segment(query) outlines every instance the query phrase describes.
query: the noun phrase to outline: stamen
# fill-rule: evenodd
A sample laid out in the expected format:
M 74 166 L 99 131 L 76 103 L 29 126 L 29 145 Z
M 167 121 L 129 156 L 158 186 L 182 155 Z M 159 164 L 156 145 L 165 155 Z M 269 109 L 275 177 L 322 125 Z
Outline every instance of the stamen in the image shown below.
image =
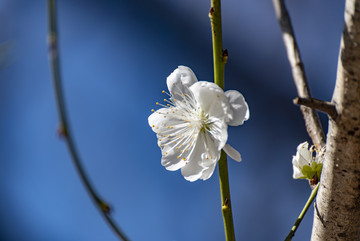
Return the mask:
M 168 106 L 163 104 L 161 104 L 158 102 L 156 102 L 156 105 L 159 105 L 163 107 L 168 108 Z M 163 113 L 158 113 L 161 114 Z
M 161 92 L 167 94 L 170 98 L 171 96 L 171 94 L 170 94 L 164 90 Z

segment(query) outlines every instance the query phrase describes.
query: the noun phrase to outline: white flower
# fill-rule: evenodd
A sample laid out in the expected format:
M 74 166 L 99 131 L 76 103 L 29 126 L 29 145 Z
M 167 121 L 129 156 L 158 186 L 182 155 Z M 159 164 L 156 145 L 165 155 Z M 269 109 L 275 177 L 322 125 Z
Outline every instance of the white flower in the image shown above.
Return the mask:
M 325 147 L 319 150 L 312 145 L 309 150 L 308 145 L 309 147 L 308 141 L 303 143 L 299 144 L 297 148 L 297 152 L 295 156 L 294 155 L 292 160 L 293 168 L 293 179 L 306 179 L 311 180 L 315 177 L 317 180 L 320 176 L 322 167 L 323 160 L 324 162 Z M 315 151 L 315 156 L 314 154 Z
M 158 144 L 162 152 L 162 158 L 161 163 L 167 170 L 174 171 L 181 168 L 181 172 L 186 180 L 193 181 L 200 179 L 205 180 L 210 178 L 220 157 L 222 148 L 231 158 L 237 161 L 241 161 L 240 153 L 226 143 L 228 138 L 227 128 L 229 124 L 233 126 L 242 125 L 249 117 L 249 113 L 248 106 L 242 94 L 237 91 L 232 90 L 225 92 L 218 86 L 214 83 L 203 81 L 198 81 L 195 75 L 190 68 L 183 66 L 179 66 L 167 79 L 167 84 L 169 91 L 169 100 L 165 99 L 166 104 L 160 109 L 151 114 L 148 119 L 149 124 L 157 135 L 158 140 Z

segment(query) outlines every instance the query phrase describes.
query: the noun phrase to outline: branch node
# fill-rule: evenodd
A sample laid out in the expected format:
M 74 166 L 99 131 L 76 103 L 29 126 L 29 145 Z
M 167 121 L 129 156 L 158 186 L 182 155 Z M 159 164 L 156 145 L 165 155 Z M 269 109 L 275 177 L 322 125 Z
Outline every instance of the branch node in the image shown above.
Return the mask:
M 223 56 L 222 54 L 223 59 L 223 63 L 226 64 L 228 59 L 229 53 L 228 55 L 228 50 L 226 49 L 224 50 L 223 51 Z
M 338 114 L 336 110 L 336 108 L 334 104 L 330 102 L 324 101 L 319 100 L 314 98 L 302 98 L 298 97 L 293 100 L 294 105 L 295 104 L 298 105 L 302 105 L 325 113 L 331 118 L 334 120 L 337 118 Z

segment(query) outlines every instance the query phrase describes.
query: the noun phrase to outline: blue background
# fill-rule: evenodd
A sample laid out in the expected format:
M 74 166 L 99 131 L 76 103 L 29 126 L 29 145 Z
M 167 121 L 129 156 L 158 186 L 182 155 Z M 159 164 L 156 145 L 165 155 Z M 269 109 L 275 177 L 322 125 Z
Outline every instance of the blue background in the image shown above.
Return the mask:
M 179 64 L 191 67 L 199 79 L 212 81 L 212 51 L 210 26 L 208 15 L 210 4 L 209 0 L 97 1 L 63 0 L 58 5 L 61 62 L 66 103 L 74 136 L 86 170 L 92 182 L 103 198 L 111 203 L 114 209 L 114 218 L 132 240 L 180 241 L 211 240 L 224 240 L 217 169 L 208 181 L 187 182 L 179 172 L 167 172 L 160 164 L 160 154 L 155 135 L 146 121 L 156 103 L 165 97 L 161 92 L 166 87 L 166 78 Z M 0 239 L 7 241 L 74 241 L 117 240 L 100 216 L 85 190 L 73 166 L 65 144 L 57 134 L 58 119 L 48 62 L 46 38 L 47 26 L 46 1 L 0 0 L 0 40 L 1 44 L 0 73 Z M 224 45 L 229 51 L 229 60 L 226 66 L 226 89 L 236 89 L 243 93 L 249 105 L 251 117 L 242 127 L 229 127 L 229 142 L 242 154 L 243 162 L 228 161 L 236 236 L 238 240 L 283 240 L 309 196 L 310 190 L 306 181 L 292 179 L 291 160 L 299 143 L 309 139 L 299 109 L 291 103 L 296 94 L 280 31 L 270 0 L 230 0 L 222 3 Z M 343 24 L 344 2 L 337 1 L 330 4 L 325 0 L 288 0 L 289 7 L 313 96 L 320 99 L 330 100 L 335 82 L 338 51 Z M 293 240 L 309 240 L 313 214 L 311 208 Z M 327 117 L 321 114 L 322 125 L 327 128 Z

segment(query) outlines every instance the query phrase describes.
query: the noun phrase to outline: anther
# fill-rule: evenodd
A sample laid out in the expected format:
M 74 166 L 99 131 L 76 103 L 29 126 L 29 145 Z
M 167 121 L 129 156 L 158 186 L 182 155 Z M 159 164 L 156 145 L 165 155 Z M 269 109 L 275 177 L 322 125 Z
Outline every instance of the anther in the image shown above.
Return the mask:
M 154 112 L 156 110 L 153 109 L 150 111 Z

